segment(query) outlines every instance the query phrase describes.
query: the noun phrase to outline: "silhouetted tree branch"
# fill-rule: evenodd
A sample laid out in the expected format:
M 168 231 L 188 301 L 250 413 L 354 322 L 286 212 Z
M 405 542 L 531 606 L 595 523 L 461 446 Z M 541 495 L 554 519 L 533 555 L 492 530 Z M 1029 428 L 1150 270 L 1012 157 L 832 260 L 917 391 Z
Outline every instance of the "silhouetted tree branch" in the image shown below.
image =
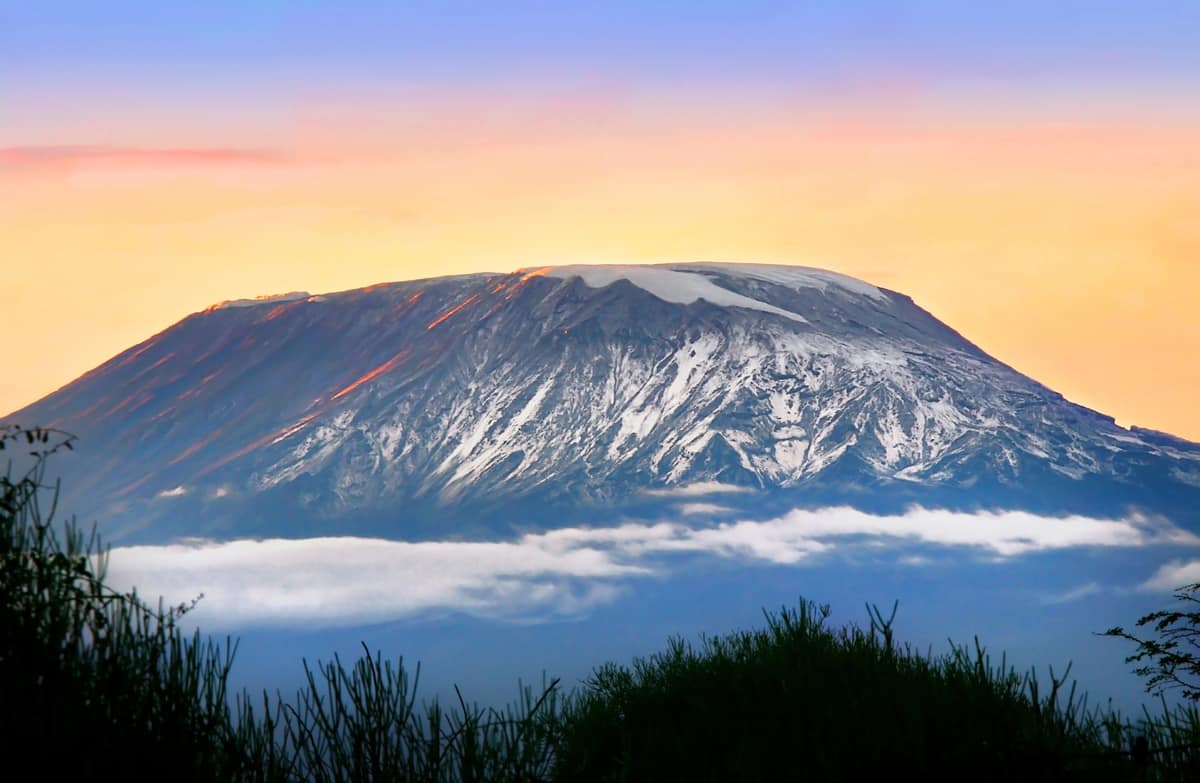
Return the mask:
M 1127 657 L 1125 662 L 1142 664 L 1135 669 L 1135 673 L 1148 679 L 1146 689 L 1159 695 L 1169 689 L 1180 689 L 1184 698 L 1193 701 L 1200 701 L 1200 610 L 1185 611 L 1185 607 L 1178 610 L 1162 610 L 1145 615 L 1137 621 L 1137 627 L 1151 626 L 1158 635 L 1158 639 L 1145 639 L 1137 637 L 1119 626 L 1111 628 L 1100 635 L 1125 639 L 1138 644 L 1137 652 Z M 1194 583 L 1177 588 L 1174 597 L 1185 604 L 1200 605 L 1200 583 Z

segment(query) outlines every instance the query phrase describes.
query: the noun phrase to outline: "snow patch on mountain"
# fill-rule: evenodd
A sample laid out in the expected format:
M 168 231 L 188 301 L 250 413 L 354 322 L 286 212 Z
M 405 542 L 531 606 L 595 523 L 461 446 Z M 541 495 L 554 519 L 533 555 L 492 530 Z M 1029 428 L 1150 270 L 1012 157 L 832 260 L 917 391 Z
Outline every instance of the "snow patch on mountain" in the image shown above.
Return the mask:
M 778 315 L 800 323 L 808 322 L 803 316 L 720 287 L 705 275 L 654 266 L 622 265 L 568 265 L 552 268 L 546 272 L 546 276 L 564 279 L 579 277 L 591 288 L 604 288 L 620 280 L 626 280 L 666 302 L 681 304 L 690 304 L 702 299 L 717 306 L 746 308 Z
M 749 277 L 795 289 L 814 288 L 827 293 L 831 286 L 853 295 L 862 296 L 881 301 L 887 301 L 887 295 L 877 287 L 852 277 L 829 271 L 801 266 L 710 262 L 696 262 L 671 266 L 677 270 L 716 271 L 733 276 Z

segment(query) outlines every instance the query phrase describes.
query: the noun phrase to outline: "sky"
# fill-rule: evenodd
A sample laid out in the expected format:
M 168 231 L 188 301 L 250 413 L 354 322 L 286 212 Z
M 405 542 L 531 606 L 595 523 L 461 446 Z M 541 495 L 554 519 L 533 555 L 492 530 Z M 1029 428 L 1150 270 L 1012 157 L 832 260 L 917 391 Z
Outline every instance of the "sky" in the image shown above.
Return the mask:
M 1200 4 L 1178 2 L 713 2 L 314 2 L 0 2 L 0 270 L 6 289 L 0 320 L 8 354 L 0 390 L 0 415 L 20 408 L 192 312 L 222 300 L 297 290 L 324 292 L 401 279 L 552 264 L 732 260 L 822 266 L 904 293 L 993 355 L 1072 399 L 1130 423 L 1200 440 L 1200 317 L 1194 312 L 1200 269 Z

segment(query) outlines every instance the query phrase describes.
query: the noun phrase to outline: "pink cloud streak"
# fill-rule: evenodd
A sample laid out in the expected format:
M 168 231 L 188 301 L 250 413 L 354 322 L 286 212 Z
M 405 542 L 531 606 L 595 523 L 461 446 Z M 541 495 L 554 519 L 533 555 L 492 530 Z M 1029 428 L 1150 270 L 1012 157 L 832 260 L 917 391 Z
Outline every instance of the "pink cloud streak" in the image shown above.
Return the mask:
M 265 150 L 230 148 L 186 147 L 170 147 L 158 148 L 103 145 L 35 145 L 26 146 L 0 147 L 0 167 L 43 168 L 96 164 L 190 165 L 194 166 L 248 164 L 278 164 L 285 160 L 280 154 Z

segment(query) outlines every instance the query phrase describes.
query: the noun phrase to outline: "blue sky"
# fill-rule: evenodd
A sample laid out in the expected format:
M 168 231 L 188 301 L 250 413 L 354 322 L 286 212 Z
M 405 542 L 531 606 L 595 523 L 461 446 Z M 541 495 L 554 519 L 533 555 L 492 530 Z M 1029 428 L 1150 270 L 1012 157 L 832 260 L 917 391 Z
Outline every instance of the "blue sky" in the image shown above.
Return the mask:
M 51 2 L 0 2 L 0 83 L 9 88 L 156 90 L 179 84 L 300 90 L 313 83 L 477 82 L 533 85 L 568 78 L 700 88 L 709 81 L 744 83 L 749 89 L 798 88 L 889 78 L 920 79 L 946 89 L 984 88 L 1022 91 L 1120 81 L 1131 89 L 1160 90 L 1194 85 L 1200 73 L 1200 5 L 1182 2 L 846 2 L 842 3 L 722 2 L 337 2 Z

